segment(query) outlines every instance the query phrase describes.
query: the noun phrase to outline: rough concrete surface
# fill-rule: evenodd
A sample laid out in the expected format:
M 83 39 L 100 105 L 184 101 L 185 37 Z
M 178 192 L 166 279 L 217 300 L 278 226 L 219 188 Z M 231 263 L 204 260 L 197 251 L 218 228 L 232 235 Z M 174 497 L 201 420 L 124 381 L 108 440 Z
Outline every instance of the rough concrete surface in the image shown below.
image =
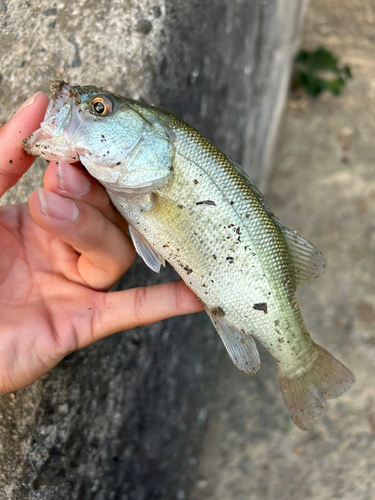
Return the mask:
M 274 363 L 266 353 L 261 352 L 262 368 L 256 376 L 250 379 L 233 369 L 228 360 L 224 366 L 215 400 L 210 408 L 210 418 L 197 483 L 190 500 L 333 500 L 373 500 L 375 496 L 375 297 L 374 277 L 375 221 L 375 114 L 375 6 L 371 2 L 347 0 L 314 1 L 309 5 L 302 46 L 312 50 L 321 44 L 339 56 L 342 62 L 351 66 L 354 76 L 339 99 L 327 94 L 314 101 L 297 92 L 290 96 L 273 163 L 273 170 L 268 182 L 267 199 L 281 221 L 309 239 L 324 253 L 328 261 L 327 273 L 316 282 L 302 287 L 298 292 L 298 299 L 309 331 L 314 339 L 343 361 L 356 375 L 356 383 L 350 391 L 336 400 L 329 401 L 322 417 L 316 427 L 306 432 L 301 431 L 290 422 L 277 383 Z
M 79 0 L 41 1 L 0 0 L 0 123 L 4 123 L 23 100 L 37 90 L 48 91 L 52 79 L 64 79 L 75 84 L 96 84 L 134 98 L 141 97 L 174 113 L 197 128 L 235 160 L 242 162 L 256 179 L 269 159 L 285 99 L 291 64 L 306 1 L 296 0 L 220 0 L 213 2 L 190 0 Z M 120 500 L 185 499 L 198 480 L 197 471 L 209 402 L 214 392 L 223 348 L 207 317 L 202 315 L 173 319 L 149 327 L 115 335 L 68 357 L 37 383 L 0 399 L 0 500 L 39 499 Z M 11 192 L 3 198 L 2 203 L 26 201 L 31 191 L 41 184 L 44 165 L 38 162 Z M 149 272 L 139 260 L 118 286 L 127 287 L 164 281 L 176 276 L 169 270 L 158 276 Z

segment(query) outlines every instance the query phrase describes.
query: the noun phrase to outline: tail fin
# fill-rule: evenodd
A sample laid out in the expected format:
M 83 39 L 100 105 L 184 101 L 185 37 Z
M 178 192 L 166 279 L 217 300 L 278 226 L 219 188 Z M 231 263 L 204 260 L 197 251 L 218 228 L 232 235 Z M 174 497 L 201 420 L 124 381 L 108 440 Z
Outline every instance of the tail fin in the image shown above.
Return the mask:
M 320 346 L 315 344 L 316 352 L 314 360 L 304 372 L 294 375 L 284 375 L 278 365 L 278 375 L 279 385 L 283 395 L 285 403 L 292 418 L 296 425 L 303 430 L 305 430 L 315 425 L 325 405 L 325 399 L 335 398 L 339 396 L 349 389 L 354 381 L 354 376 L 343 364 L 336 359 L 328 352 Z

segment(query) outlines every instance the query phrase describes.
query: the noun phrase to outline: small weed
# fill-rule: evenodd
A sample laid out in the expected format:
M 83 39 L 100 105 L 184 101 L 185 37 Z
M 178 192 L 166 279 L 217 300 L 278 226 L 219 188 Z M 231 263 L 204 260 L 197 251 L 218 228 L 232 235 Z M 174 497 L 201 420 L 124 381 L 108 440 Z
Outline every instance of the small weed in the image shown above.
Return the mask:
M 310 96 L 317 97 L 321 92 L 326 90 L 337 96 L 340 94 L 348 79 L 353 77 L 349 66 L 339 66 L 339 60 L 333 53 L 323 47 L 320 47 L 314 51 L 301 50 L 296 57 L 295 62 L 295 67 L 292 79 L 292 88 L 296 88 L 303 87 Z

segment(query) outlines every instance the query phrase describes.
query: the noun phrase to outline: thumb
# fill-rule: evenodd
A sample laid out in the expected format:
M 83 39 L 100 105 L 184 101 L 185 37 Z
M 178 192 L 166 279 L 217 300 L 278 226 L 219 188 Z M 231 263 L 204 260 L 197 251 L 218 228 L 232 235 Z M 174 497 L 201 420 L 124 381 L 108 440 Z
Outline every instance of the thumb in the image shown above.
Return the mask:
M 30 167 L 34 161 L 34 158 L 26 154 L 23 148 L 23 139 L 27 137 L 38 128 L 45 114 L 49 99 L 47 95 L 38 92 L 28 99 L 16 112 L 8 123 L 0 127 L 0 142 L 1 146 L 0 165 L 0 197 L 11 187 L 17 183 L 20 178 Z

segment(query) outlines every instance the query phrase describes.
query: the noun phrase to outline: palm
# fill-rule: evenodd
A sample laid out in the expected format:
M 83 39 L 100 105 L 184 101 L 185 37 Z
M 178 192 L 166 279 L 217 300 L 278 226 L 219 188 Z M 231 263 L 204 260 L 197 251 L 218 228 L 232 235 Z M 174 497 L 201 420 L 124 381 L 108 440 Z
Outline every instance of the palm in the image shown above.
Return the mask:
M 0 358 L 0 368 L 5 389 L 16 383 L 23 386 L 33 381 L 55 365 L 67 354 L 78 348 L 77 329 L 83 329 L 87 338 L 85 343 L 90 343 L 92 318 L 93 313 L 96 309 L 95 299 L 97 294 L 90 288 L 85 287 L 77 269 L 78 255 L 71 247 L 56 237 L 39 228 L 31 217 L 27 205 L 9 206 L 0 210 L 0 235 L 1 247 L 0 280 L 0 331 L 2 332 Z M 17 328 L 17 336 L 13 333 Z
M 0 207 L 0 393 L 12 391 L 31 383 L 54 366 L 66 355 L 114 332 L 157 321 L 171 316 L 198 311 L 202 309 L 195 296 L 181 281 L 111 293 L 105 293 L 133 263 L 135 252 L 128 235 L 126 223 L 113 208 L 103 187 L 87 174 L 75 166 L 50 163 L 44 177 L 44 190 L 32 193 L 28 204 Z M 22 147 L 20 132 L 29 135 L 37 128 L 44 115 L 48 100 L 42 93 L 0 129 L 0 197 L 22 176 L 34 160 L 25 154 Z M 80 194 L 79 186 L 89 186 Z M 66 179 L 62 190 L 61 178 Z

